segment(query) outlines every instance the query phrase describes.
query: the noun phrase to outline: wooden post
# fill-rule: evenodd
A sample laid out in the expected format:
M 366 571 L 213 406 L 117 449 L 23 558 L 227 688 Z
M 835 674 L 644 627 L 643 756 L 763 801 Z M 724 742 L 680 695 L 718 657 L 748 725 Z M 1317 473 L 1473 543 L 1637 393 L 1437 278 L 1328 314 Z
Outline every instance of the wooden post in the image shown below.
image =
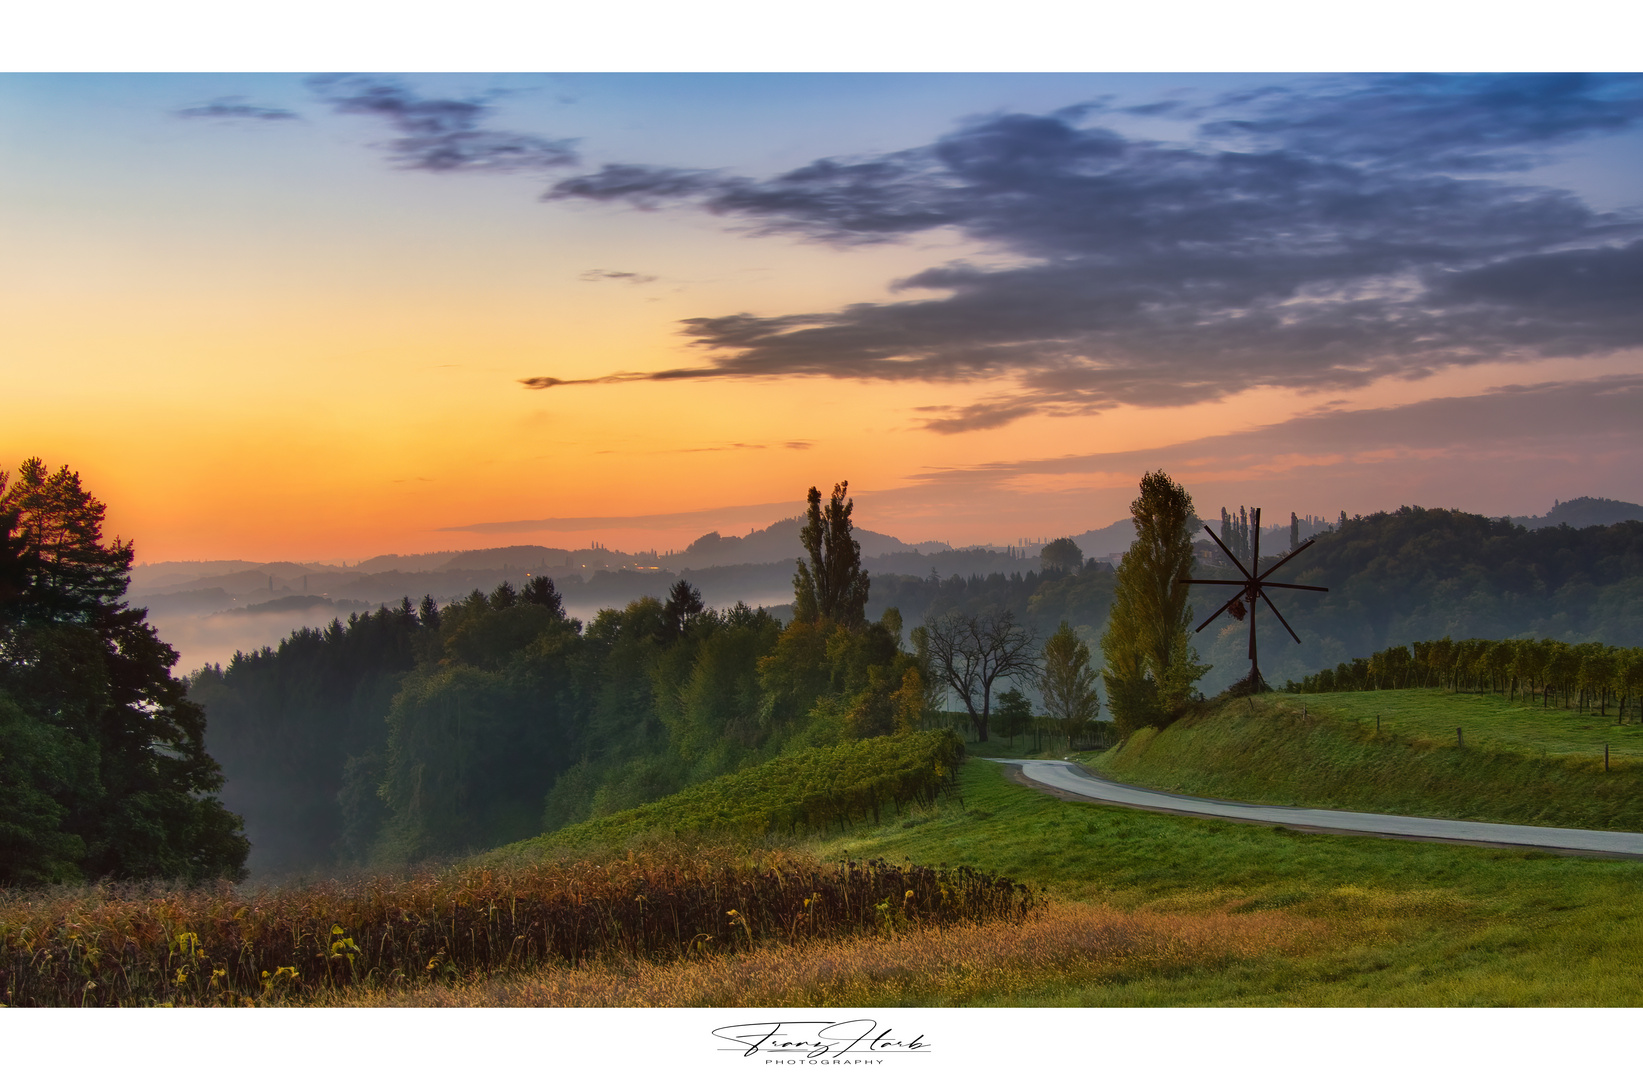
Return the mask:
M 1459 749 L 1464 750 L 1464 740 L 1461 728 L 1457 727 L 1457 741 Z

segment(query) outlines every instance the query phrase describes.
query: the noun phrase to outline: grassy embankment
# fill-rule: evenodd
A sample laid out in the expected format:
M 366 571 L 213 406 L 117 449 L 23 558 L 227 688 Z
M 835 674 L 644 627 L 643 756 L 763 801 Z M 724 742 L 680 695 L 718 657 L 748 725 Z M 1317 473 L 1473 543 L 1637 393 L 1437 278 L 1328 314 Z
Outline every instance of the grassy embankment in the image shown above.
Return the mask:
M 1542 853 L 1322 835 L 1064 801 L 1011 782 L 999 765 L 971 760 L 961 770 L 963 800 L 811 841 L 807 848 L 822 862 L 849 856 L 966 865 L 1048 887 L 1047 901 L 1025 926 L 994 925 L 781 947 L 689 965 L 632 965 L 583 975 L 549 970 L 471 985 L 370 997 L 373 1004 L 1229 1005 L 1641 1005 L 1643 992 L 1643 863 L 1563 858 Z M 1643 771 L 1616 764 L 1609 775 L 1564 717 L 1472 696 L 1412 693 L 1236 704 L 1105 755 L 1103 764 L 1133 780 L 1265 800 L 1471 816 L 1512 817 L 1550 824 L 1627 823 Z M 1032 756 L 994 742 L 968 748 L 998 756 Z M 1443 739 L 1454 725 L 1469 734 L 1465 753 Z M 1382 736 L 1372 735 L 1376 711 L 1382 712 Z
M 1615 752 L 1605 773 L 1603 739 L 1625 740 L 1628 747 L 1643 747 L 1643 729 L 1583 725 L 1586 717 L 1504 701 L 1497 697 L 1429 689 L 1314 695 L 1270 695 L 1206 706 L 1162 731 L 1142 730 L 1122 746 L 1098 755 L 1073 755 L 1109 777 L 1158 789 L 1245 801 L 1579 828 L 1643 831 L 1643 757 Z M 1458 726 L 1464 734 L 1464 749 L 1455 735 Z
M 772 937 L 683 959 L 612 952 L 575 965 L 556 961 L 491 973 L 481 969 L 397 986 L 316 988 L 305 1002 L 369 1005 L 1643 1005 L 1643 863 L 1316 834 L 1070 802 L 1010 782 L 999 765 L 971 760 L 960 768 L 963 802 L 948 798 L 883 821 L 808 839 L 794 856 L 824 867 L 840 859 L 966 865 L 1047 888 L 1027 921 L 904 923 L 874 904 L 874 919 L 838 936 L 788 940 Z
M 534 1004 L 1191 1005 L 1640 1005 L 1643 995 L 1643 863 L 1562 858 L 1543 853 L 1323 835 L 1069 802 L 1009 782 L 1001 766 L 973 760 L 962 767 L 963 801 L 811 841 L 808 849 L 823 862 L 846 856 L 969 865 L 1048 887 L 1047 902 L 1027 925 L 916 931 L 888 940 L 844 940 L 759 951 L 697 965 L 631 966 L 589 975 L 544 970 L 471 986 L 373 996 L 373 1004 Z M 1627 813 L 1629 793 L 1643 771 L 1618 767 L 1606 777 L 1588 753 L 1560 759 L 1560 716 L 1540 726 L 1505 703 L 1415 693 L 1309 702 L 1305 722 L 1292 699 L 1234 702 L 1105 757 L 1128 765 L 1131 779 L 1272 801 L 1345 802 L 1366 809 L 1468 814 L 1519 805 L 1532 820 L 1566 825 Z M 1464 754 L 1441 740 L 1454 703 L 1471 738 Z M 1361 726 L 1353 715 L 1368 704 L 1383 713 L 1382 736 L 1373 737 L 1373 708 Z M 994 742 L 968 748 L 1001 756 L 1029 756 Z
M 335 996 L 333 1003 L 381 1005 L 797 1005 L 912 1006 L 1643 1005 L 1643 864 L 1492 849 L 1324 835 L 1063 801 L 1010 781 L 997 764 L 970 760 L 961 770 L 964 801 L 814 841 L 809 849 L 822 863 L 842 856 L 970 865 L 1047 886 L 1046 901 L 1027 923 L 924 929 L 773 947 L 683 964 L 619 963 L 577 971 L 555 966 L 479 982 Z

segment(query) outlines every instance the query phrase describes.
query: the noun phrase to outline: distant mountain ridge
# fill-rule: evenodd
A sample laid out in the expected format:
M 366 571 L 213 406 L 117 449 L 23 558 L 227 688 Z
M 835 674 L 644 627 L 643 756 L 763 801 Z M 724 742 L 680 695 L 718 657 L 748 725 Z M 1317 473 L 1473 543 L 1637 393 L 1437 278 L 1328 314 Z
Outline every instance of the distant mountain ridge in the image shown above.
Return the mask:
M 681 551 L 624 553 L 596 546 L 575 550 L 533 545 L 378 556 L 353 563 L 250 562 L 242 560 L 181 561 L 134 566 L 128 600 L 149 610 L 155 624 L 191 665 L 217 656 L 226 640 L 236 649 L 273 641 L 298 623 L 320 624 L 353 611 L 430 595 L 442 604 L 477 589 L 488 593 L 505 579 L 521 585 L 530 575 L 552 576 L 572 613 L 585 619 L 602 607 L 620 607 L 641 595 L 663 596 L 679 577 L 689 578 L 709 605 L 726 606 L 739 601 L 776 608 L 790 600 L 794 561 L 802 556 L 797 516 L 736 537 L 707 532 Z M 1037 546 L 954 548 L 942 541 L 910 544 L 884 533 L 857 527 L 865 566 L 878 581 L 892 574 L 923 579 L 1022 574 L 1040 569 Z M 1567 525 L 1578 529 L 1643 519 L 1643 505 L 1604 498 L 1584 497 L 1558 503 L 1545 515 L 1509 519 L 1530 530 Z M 1125 518 L 1071 536 L 1086 558 L 1116 564 L 1136 537 L 1132 520 Z M 1275 514 L 1273 525 L 1262 530 L 1262 552 L 1277 552 L 1288 548 L 1289 522 Z M 1215 556 L 1201 530 L 1195 537 L 1205 556 Z
M 1107 561 L 1109 555 L 1125 552 L 1137 537 L 1132 518 L 1126 517 L 1102 528 L 1089 530 L 1070 537 L 1086 558 L 1094 558 L 1101 561 Z
M 1575 528 L 1612 525 L 1624 521 L 1643 521 L 1643 505 L 1597 497 L 1586 496 L 1563 502 L 1554 502 L 1553 510 L 1539 517 L 1512 517 L 1512 522 L 1530 529 L 1536 529 L 1566 525 Z
M 716 531 L 707 533 L 691 543 L 683 552 L 663 557 L 659 561 L 668 568 L 691 569 L 724 565 L 760 564 L 802 558 L 805 552 L 798 536 L 804 519 L 795 516 L 752 531 L 744 537 L 722 536 Z M 903 553 L 927 554 L 931 552 L 952 550 L 949 544 L 938 542 L 909 544 L 889 535 L 856 526 L 851 533 L 859 544 L 864 558 Z

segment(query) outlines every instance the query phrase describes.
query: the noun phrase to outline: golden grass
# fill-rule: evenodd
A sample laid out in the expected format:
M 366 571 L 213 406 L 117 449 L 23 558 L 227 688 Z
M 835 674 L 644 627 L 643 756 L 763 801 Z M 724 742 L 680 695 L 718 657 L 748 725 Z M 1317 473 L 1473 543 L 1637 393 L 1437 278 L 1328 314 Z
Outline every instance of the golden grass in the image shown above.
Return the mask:
M 1098 982 L 1132 973 L 1182 971 L 1243 959 L 1300 954 L 1329 944 L 1336 935 L 1325 923 L 1281 911 L 1181 913 L 1127 912 L 1101 905 L 1058 903 L 1040 909 L 1022 924 L 931 927 L 898 934 L 767 946 L 746 952 L 664 963 L 626 959 L 573 967 L 555 965 L 489 979 L 391 990 L 352 989 L 320 994 L 312 1004 L 333 1006 L 404 1007 L 685 1007 L 980 1004 L 1050 985 Z
M 402 877 L 387 876 L 246 895 L 229 886 L 172 892 L 106 886 L 0 896 L 0 1004 L 41 1006 L 283 1004 L 325 991 L 360 985 L 401 986 L 533 970 L 542 964 L 580 964 L 618 957 L 650 962 L 755 949 L 760 945 L 951 923 L 1019 919 L 1036 901 L 1024 885 L 961 867 L 951 869 L 851 860 L 828 865 L 800 852 L 675 844 L 607 860 L 510 867 L 466 866 Z

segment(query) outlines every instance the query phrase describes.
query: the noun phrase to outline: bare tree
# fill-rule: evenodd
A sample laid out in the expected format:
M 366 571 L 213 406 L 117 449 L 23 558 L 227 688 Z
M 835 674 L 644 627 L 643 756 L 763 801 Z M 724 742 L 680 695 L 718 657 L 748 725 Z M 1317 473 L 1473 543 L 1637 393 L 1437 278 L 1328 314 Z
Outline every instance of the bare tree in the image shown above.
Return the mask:
M 992 686 L 999 678 L 1036 672 L 1037 659 L 1034 636 L 1030 630 L 1017 624 L 1013 612 L 1005 610 L 974 615 L 951 612 L 930 623 L 928 637 L 930 657 L 937 674 L 955 690 L 963 701 L 981 742 L 989 741 L 989 726 Z

